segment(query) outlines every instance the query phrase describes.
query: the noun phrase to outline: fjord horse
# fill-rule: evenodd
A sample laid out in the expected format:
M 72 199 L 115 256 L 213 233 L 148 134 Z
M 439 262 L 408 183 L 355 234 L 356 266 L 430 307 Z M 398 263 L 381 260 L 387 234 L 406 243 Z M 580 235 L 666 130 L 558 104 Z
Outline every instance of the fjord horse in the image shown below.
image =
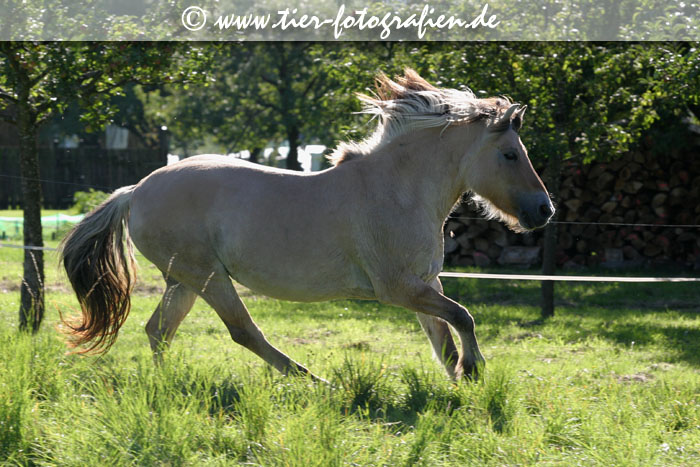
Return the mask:
M 166 284 L 164 296 L 145 328 L 156 356 L 167 345 L 199 296 L 218 313 L 234 341 L 252 351 L 281 372 L 309 372 L 271 344 L 256 325 L 234 287 L 232 279 L 257 293 L 281 299 L 308 302 L 347 298 L 376 300 L 414 311 L 450 377 L 476 377 L 484 360 L 475 337 L 473 318 L 463 306 L 444 296 L 438 277 L 443 265 L 443 223 L 464 192 L 471 192 L 488 216 L 500 219 L 517 232 L 543 227 L 555 212 L 544 185 L 532 167 L 518 134 L 526 108 L 502 98 L 477 99 L 472 92 L 434 87 L 410 69 L 404 75 L 393 80 L 380 74 L 375 96 L 361 96 L 366 112 L 378 118 L 377 130 L 365 142 L 341 144 L 331 157 L 335 167 L 308 174 L 257 165 L 229 157 L 202 155 L 157 170 L 135 185 L 118 189 L 69 233 L 62 244 L 61 258 L 82 309 L 82 320 L 71 328 L 74 342 L 90 351 L 105 351 L 111 346 L 130 309 L 130 294 L 134 281 L 133 245 L 162 271 Z M 461 343 L 461 353 L 457 350 L 448 324 L 454 328 Z

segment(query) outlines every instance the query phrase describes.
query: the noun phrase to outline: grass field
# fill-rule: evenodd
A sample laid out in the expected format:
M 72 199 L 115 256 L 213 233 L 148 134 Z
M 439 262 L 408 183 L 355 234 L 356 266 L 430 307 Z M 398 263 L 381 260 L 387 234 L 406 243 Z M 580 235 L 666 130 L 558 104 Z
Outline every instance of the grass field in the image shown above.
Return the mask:
M 27 336 L 16 331 L 22 251 L 0 247 L 0 462 L 12 465 L 297 465 L 301 466 L 356 465 L 699 465 L 700 461 L 700 290 L 697 284 L 558 284 L 557 317 L 538 325 L 539 285 L 531 282 L 444 279 L 446 293 L 469 307 L 477 322 L 477 334 L 487 361 L 485 378 L 476 384 L 449 382 L 434 359 L 413 313 L 371 302 L 346 301 L 316 304 L 295 304 L 244 294 L 250 311 L 271 342 L 334 384 L 317 386 L 303 378 L 281 376 L 248 351 L 234 344 L 213 311 L 199 300 L 183 325 L 162 367 L 154 367 L 143 326 L 160 298 L 159 273 L 141 258 L 140 282 L 133 301 L 133 310 L 111 352 L 100 358 L 68 354 L 58 331 L 59 313 L 72 314 L 77 305 L 55 263 L 55 253 L 47 253 L 47 316 L 38 336 Z
M 12 242 L 14 243 L 21 242 L 22 236 L 22 225 L 14 222 L 4 222 L 0 219 L 0 241 L 5 242 Z M 66 222 L 59 224 L 53 222 L 49 222 L 43 221 L 43 236 L 45 240 L 53 240 L 63 237 L 72 226 Z M 0 210 L 0 218 L 23 218 L 23 210 L 13 209 L 11 210 Z M 56 210 L 42 209 L 41 213 L 42 217 L 49 216 L 54 216 L 58 214 L 74 215 L 78 213 L 70 210 Z
M 23 217 L 23 210 L 13 209 L 11 210 L 0 210 L 0 217 Z M 66 210 L 59 210 L 41 209 L 42 216 L 46 216 L 58 214 L 75 214 Z

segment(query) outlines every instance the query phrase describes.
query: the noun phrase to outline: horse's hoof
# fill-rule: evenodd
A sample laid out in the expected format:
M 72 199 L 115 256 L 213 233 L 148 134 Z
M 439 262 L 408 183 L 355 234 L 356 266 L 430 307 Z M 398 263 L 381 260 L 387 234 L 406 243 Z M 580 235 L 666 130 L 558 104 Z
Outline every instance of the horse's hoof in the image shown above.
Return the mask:
M 475 382 L 479 380 L 483 372 L 485 364 L 482 362 L 476 364 L 470 365 L 458 365 L 456 371 L 456 380 L 465 380 L 471 382 Z
M 322 378 L 317 376 L 304 367 L 299 366 L 289 370 L 286 374 L 286 376 L 291 376 L 311 379 L 312 382 L 317 383 L 322 383 L 326 385 L 331 385 L 328 381 Z
M 470 368 L 468 369 L 463 369 L 457 372 L 457 380 L 464 380 L 470 382 L 474 382 L 478 381 L 479 377 L 479 371 L 475 368 Z
M 327 386 L 331 386 L 331 383 L 328 381 L 324 379 L 313 374 L 309 373 L 309 375 L 314 383 L 319 384 L 323 384 Z

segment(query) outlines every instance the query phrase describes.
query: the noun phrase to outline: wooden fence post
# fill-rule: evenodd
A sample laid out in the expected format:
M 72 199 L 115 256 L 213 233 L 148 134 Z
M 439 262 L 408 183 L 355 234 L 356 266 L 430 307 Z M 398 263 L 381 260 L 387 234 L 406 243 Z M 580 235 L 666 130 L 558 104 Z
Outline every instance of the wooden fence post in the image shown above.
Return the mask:
M 543 242 L 542 274 L 547 275 L 553 275 L 556 270 L 557 226 L 554 222 L 557 218 L 556 214 L 545 228 Z M 556 200 L 559 194 L 561 175 L 561 156 L 557 151 L 549 157 L 546 172 L 546 184 L 551 197 Z M 541 315 L 542 319 L 554 316 L 554 281 L 542 281 L 541 286 L 541 293 L 542 297 L 541 308 Z

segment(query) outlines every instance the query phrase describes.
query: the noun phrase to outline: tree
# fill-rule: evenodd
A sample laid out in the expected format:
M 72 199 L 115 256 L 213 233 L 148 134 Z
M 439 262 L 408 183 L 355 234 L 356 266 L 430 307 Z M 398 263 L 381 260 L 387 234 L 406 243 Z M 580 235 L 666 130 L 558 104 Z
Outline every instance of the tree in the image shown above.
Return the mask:
M 670 43 L 642 44 L 616 43 L 571 43 L 541 42 L 537 43 L 472 43 L 450 50 L 438 45 L 438 50 L 433 56 L 436 70 L 444 81 L 466 83 L 479 93 L 482 88 L 494 93 L 509 95 L 528 105 L 527 124 L 523 127 L 522 136 L 535 163 L 545 167 L 545 182 L 556 202 L 563 161 L 577 158 L 586 163 L 606 160 L 619 156 L 637 144 L 649 127 L 663 115 L 681 118 L 692 108 L 698 105 L 700 93 L 699 55 L 696 44 Z M 550 223 L 544 231 L 543 274 L 554 274 L 556 267 L 556 223 Z M 554 282 L 542 281 L 542 313 L 545 318 L 554 314 Z
M 247 141 L 253 150 L 262 148 L 267 140 L 285 139 L 290 143 L 285 166 L 293 170 L 301 170 L 298 158 L 298 148 L 301 144 L 303 134 L 308 133 L 318 137 L 323 130 L 323 101 L 326 93 L 335 87 L 324 68 L 313 59 L 317 47 L 312 43 L 278 42 L 253 44 L 232 56 L 238 63 L 235 72 L 231 74 L 230 85 L 237 95 L 235 100 L 239 111 L 228 115 L 227 121 L 235 126 L 237 134 L 221 134 L 220 139 Z M 332 54 L 338 45 L 323 45 L 323 53 Z
M 354 133 L 352 123 L 358 118 L 351 113 L 361 109 L 352 91 L 369 87 L 378 69 L 378 62 L 373 55 L 352 44 L 284 43 L 229 43 L 222 46 L 214 45 L 216 57 L 207 73 L 207 80 L 199 85 L 175 89 L 168 87 L 157 96 L 149 95 L 149 112 L 159 114 L 163 122 L 168 121 L 177 145 L 186 146 L 203 141 L 205 135 L 209 135 L 228 152 L 250 150 L 252 155 L 259 154 L 270 142 L 288 140 L 290 149 L 287 158 L 287 167 L 299 170 L 298 147 L 304 142 L 319 142 L 331 147 L 339 137 Z
M 40 43 L 28 42 L 2 42 L 0 46 L 0 109 L 7 108 L 4 120 L 17 126 L 19 137 L 23 199 L 25 256 L 20 305 L 20 328 L 38 330 L 44 313 L 44 269 L 42 248 L 41 205 L 42 200 L 37 145 L 37 136 L 40 128 L 51 116 L 60 114 L 70 102 L 78 102 L 88 129 L 96 129 L 107 123 L 116 110 L 110 103 L 110 98 L 120 93 L 124 85 L 134 82 L 145 83 L 164 81 L 188 81 L 189 71 L 201 63 L 204 57 L 197 48 L 163 43 L 150 44 L 55 42 Z
M 652 46 L 635 44 L 557 44 L 553 47 L 543 46 L 539 65 L 528 70 L 530 77 L 539 75 L 542 83 L 538 93 L 539 107 L 547 103 L 552 109 L 549 126 L 554 134 L 558 135 L 562 143 L 547 155 L 546 181 L 549 188 L 557 199 L 562 170 L 562 161 L 577 158 L 585 163 L 614 159 L 638 144 L 644 134 L 661 116 L 670 112 L 681 118 L 688 110 L 690 104 L 698 99 L 697 54 L 673 44 L 656 44 Z M 545 228 L 543 258 L 543 274 L 554 274 L 556 265 L 557 224 L 551 223 Z M 542 281 L 542 317 L 546 318 L 554 315 L 554 282 Z

